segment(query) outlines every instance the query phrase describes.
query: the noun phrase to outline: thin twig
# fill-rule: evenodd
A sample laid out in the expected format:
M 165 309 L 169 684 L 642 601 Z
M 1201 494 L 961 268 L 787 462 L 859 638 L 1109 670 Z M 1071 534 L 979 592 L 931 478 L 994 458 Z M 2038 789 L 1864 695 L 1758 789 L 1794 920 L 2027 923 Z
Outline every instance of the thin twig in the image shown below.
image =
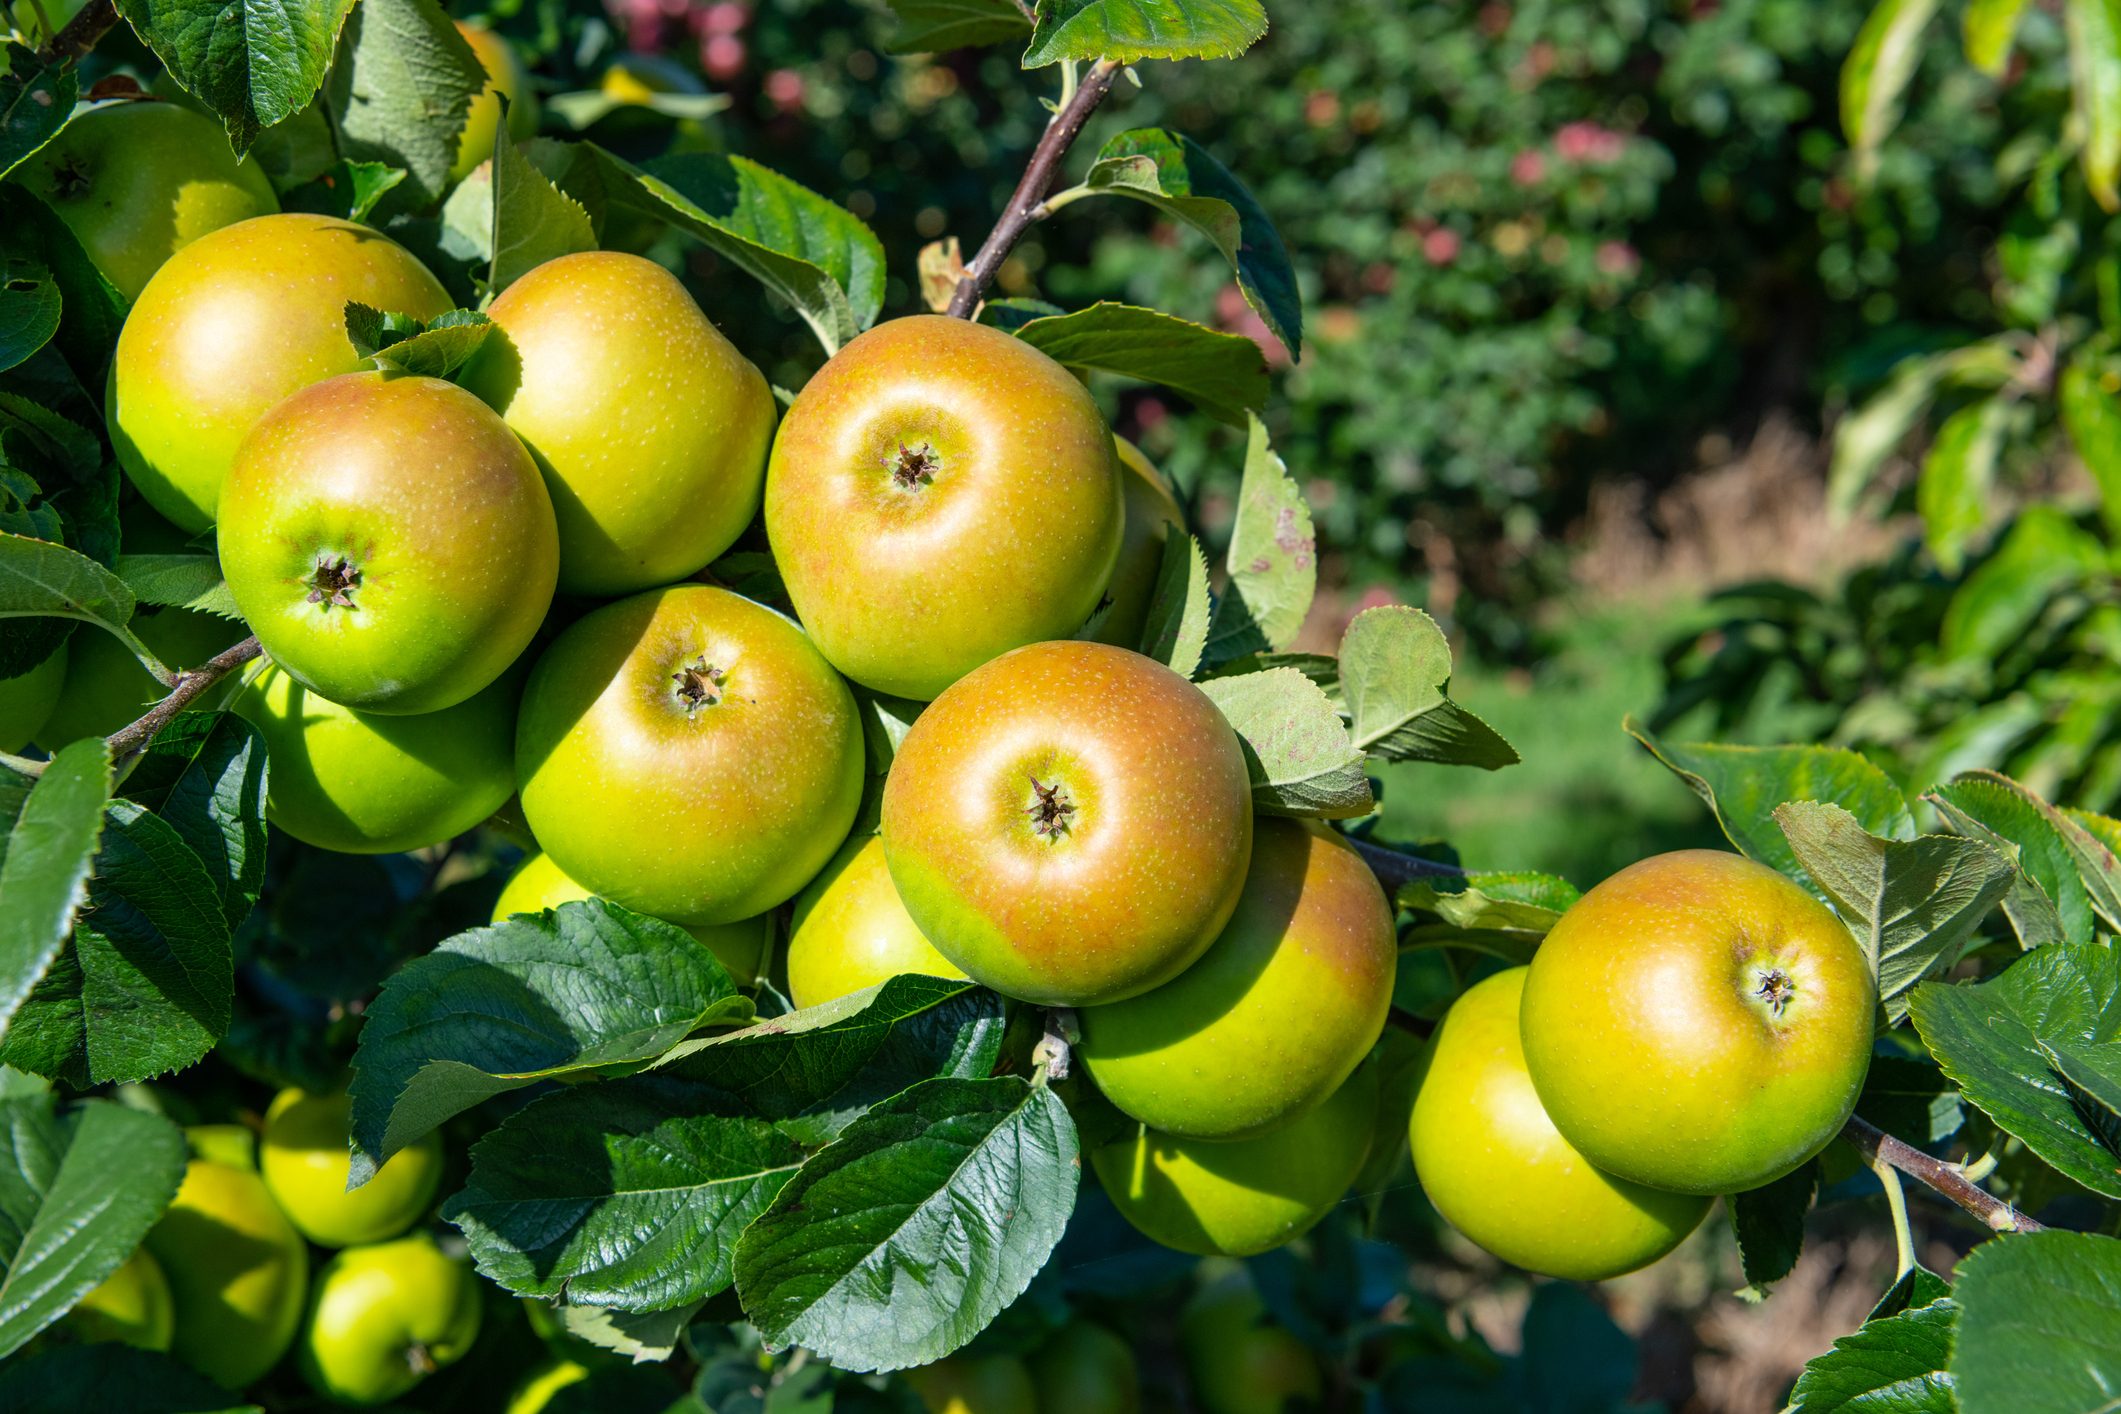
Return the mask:
M 1352 836 L 1346 836 L 1347 842 L 1353 846 L 1385 887 L 1387 894 L 1395 898 L 1402 887 L 1418 880 L 1436 878 L 1463 878 L 1465 872 L 1453 866 L 1411 855 Z
M 78 60 L 88 54 L 108 31 L 115 26 L 119 18 L 114 0 L 91 0 L 44 43 L 37 56 L 46 63 L 64 59 Z
M 1971 1182 L 1961 1168 L 1930 1156 L 1857 1117 L 1851 1115 L 1840 1136 L 1871 1164 L 1883 1163 L 1925 1184 L 1998 1232 L 2030 1232 L 2043 1230 L 2045 1226 Z
M 1108 93 L 1122 66 L 1113 60 L 1099 60 L 1083 78 L 1072 96 L 1055 114 L 1038 143 L 1022 177 L 993 229 L 966 267 L 946 312 L 953 317 L 971 318 L 985 290 L 1017 242 L 1040 215 L 1040 206 L 1053 184 L 1063 159 L 1096 107 Z
M 258 657 L 262 649 L 256 637 L 248 637 L 214 657 L 198 668 L 179 672 L 170 692 L 137 720 L 112 734 L 107 740 L 113 761 L 121 761 L 145 748 L 163 728 L 192 702 L 227 675 Z

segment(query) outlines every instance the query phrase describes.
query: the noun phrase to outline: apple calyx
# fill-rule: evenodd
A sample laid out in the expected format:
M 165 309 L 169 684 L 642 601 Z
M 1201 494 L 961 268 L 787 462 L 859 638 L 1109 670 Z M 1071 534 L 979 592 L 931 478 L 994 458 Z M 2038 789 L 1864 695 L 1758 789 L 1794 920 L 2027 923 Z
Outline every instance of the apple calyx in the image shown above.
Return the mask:
M 895 457 L 888 459 L 894 484 L 903 489 L 913 489 L 931 482 L 940 465 L 940 459 L 930 443 L 924 442 L 910 447 L 901 440 Z
M 1040 837 L 1051 841 L 1068 832 L 1070 827 L 1069 817 L 1078 809 L 1067 795 L 1061 783 L 1057 781 L 1049 786 L 1032 777 L 1031 784 L 1035 800 L 1025 811 L 1032 819 L 1034 832 Z
M 1780 967 L 1770 966 L 1758 975 L 1753 994 L 1763 1002 L 1774 1019 L 1780 1020 L 1786 1007 L 1794 997 L 1797 989 L 1794 979 Z
M 338 557 L 326 552 L 318 555 L 314 570 L 307 580 L 310 587 L 306 597 L 307 603 L 351 609 L 356 607 L 352 593 L 361 583 L 361 572 L 342 555 Z
M 57 194 L 67 198 L 77 198 L 88 193 L 93 185 L 91 174 L 78 157 L 69 157 L 52 172 L 53 181 Z
M 439 1367 L 425 1344 L 417 1341 L 408 1345 L 403 1354 L 407 1366 L 415 1374 L 423 1378 L 436 1372 Z
M 688 715 L 702 707 L 718 705 L 722 700 L 727 672 L 709 664 L 703 653 L 693 663 L 685 665 L 670 676 L 677 685 L 676 693 L 684 702 Z

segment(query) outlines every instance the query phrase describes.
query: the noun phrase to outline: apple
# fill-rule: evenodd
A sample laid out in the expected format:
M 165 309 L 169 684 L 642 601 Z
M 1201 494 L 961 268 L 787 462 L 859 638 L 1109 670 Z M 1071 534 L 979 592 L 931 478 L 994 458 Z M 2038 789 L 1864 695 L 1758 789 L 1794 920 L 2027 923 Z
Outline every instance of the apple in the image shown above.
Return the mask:
M 1176 978 L 1145 994 L 1081 1011 L 1079 1054 L 1102 1093 L 1126 1114 L 1166 1134 L 1211 1139 L 1241 1138 L 1267 1133 L 1322 1102 L 1345 1082 L 1379 1039 L 1390 1006 L 1398 954 L 1394 912 L 1363 859 L 1331 829 L 1264 817 L 1255 824 L 1250 864 L 1234 915 L 1207 951 Z
M 188 532 L 202 531 L 215 521 L 221 488 L 240 444 L 260 417 L 290 394 L 319 380 L 354 371 L 364 364 L 346 335 L 345 306 L 349 301 L 430 320 L 454 303 L 436 279 L 409 253 L 376 231 L 337 218 L 288 212 L 258 217 L 206 233 L 170 257 L 143 289 L 121 329 L 112 365 L 105 417 L 120 465 L 156 510 Z
M 1107 645 L 1066 640 L 1015 649 L 965 677 L 920 714 L 899 746 L 882 799 L 882 838 L 892 879 L 919 931 L 971 978 L 1010 996 L 1047 1005 L 1087 1005 L 1123 1000 L 1168 982 L 1201 955 L 1231 916 L 1243 885 L 1253 835 L 1249 782 L 1239 739 L 1215 706 L 1195 685 L 1147 657 Z
M 535 1367 L 530 1375 L 512 1394 L 506 1407 L 505 1414 L 541 1414 L 561 1391 L 587 1379 L 591 1372 L 588 1367 L 574 1360 L 562 1357 L 554 1357 Z
M 1140 1414 L 1143 1405 L 1139 1367 L 1127 1343 L 1105 1326 L 1077 1318 L 1051 1337 L 1029 1358 L 1028 1365 L 1042 1411 L 1065 1411 L 1069 1414 Z
M 394 853 L 439 844 L 474 827 L 505 805 L 515 790 L 513 731 L 519 674 L 509 674 L 469 700 L 439 712 L 407 717 L 365 713 L 336 704 L 302 686 L 273 664 L 257 669 L 231 706 L 262 733 L 269 757 L 267 817 L 274 825 L 306 843 L 348 854 Z
M 1794 1170 L 1829 1143 L 1851 1114 L 1868 1069 L 1879 996 L 1859 942 L 1825 905 L 1775 870 L 1733 854 L 1695 849 L 1656 856 L 1621 870 L 1573 904 L 1535 953 L 1524 987 L 1520 1020 L 1525 1062 L 1543 1106 L 1562 1135 L 1595 1166 L 1638 1184 L 1692 1194 L 1733 1194 L 1764 1185 Z
M 487 311 L 501 331 L 487 339 L 462 382 L 496 409 L 535 455 L 549 487 L 558 521 L 562 593 L 611 597 L 692 576 L 731 545 L 757 512 L 776 408 L 765 378 L 714 328 L 678 280 L 653 261 L 621 252 L 598 251 L 562 256 L 539 265 L 509 286 Z
M 392 1156 L 363 1187 L 348 1191 L 350 1102 L 344 1094 L 320 1095 L 289 1087 L 278 1094 L 267 1111 L 260 1149 L 260 1172 L 275 1201 L 303 1236 L 324 1247 L 342 1247 L 383 1241 L 404 1232 L 427 1211 L 440 1180 L 443 1161 L 439 1134 L 432 1132 Z
M 150 673 L 119 638 L 98 628 L 84 625 L 70 637 L 64 651 L 65 677 L 44 722 L 33 739 L 50 752 L 89 736 L 107 736 L 132 722 L 171 691 Z M 140 606 L 127 628 L 169 668 L 180 669 L 197 667 L 243 638 L 243 625 L 205 612 L 166 607 Z M 217 684 L 195 702 L 201 710 L 222 705 L 233 691 L 232 684 Z
M 1039 1394 L 1023 1361 L 1012 1355 L 971 1356 L 960 1354 L 905 1372 L 904 1379 L 913 1388 L 927 1414 L 1040 1414 Z
M 1099 641 L 1133 649 L 1140 644 L 1161 566 L 1166 541 L 1172 533 L 1187 534 L 1184 513 L 1165 479 L 1134 443 L 1115 436 L 1116 451 L 1122 468 L 1124 524 L 1120 550 L 1103 598 L 1110 604 L 1095 637 Z
M 429 714 L 461 703 L 493 682 L 528 646 L 552 604 L 559 547 L 551 501 L 533 460 L 506 425 L 473 394 L 440 379 L 367 372 L 314 383 L 272 409 L 245 440 L 223 490 L 217 539 L 227 585 L 266 653 L 293 678 L 330 700 L 372 713 Z
M 171 1353 L 231 1390 L 248 1385 L 272 1368 L 291 1346 L 300 1321 L 308 1273 L 308 1251 L 299 1234 L 276 1206 L 259 1175 L 246 1169 L 204 1158 L 192 1159 L 174 1201 L 145 1239 L 145 1246 L 165 1274 L 175 1304 Z
M 526 858 L 504 887 L 492 915 L 494 923 L 519 913 L 539 913 L 564 903 L 595 897 L 591 892 L 567 876 L 547 854 L 537 853 Z M 721 925 L 679 925 L 715 954 L 739 985 L 748 986 L 757 980 L 773 930 L 770 913 Z
M 964 320 L 924 314 L 886 322 L 850 342 L 805 385 L 776 436 L 767 474 L 764 511 L 768 537 L 796 612 L 828 660 L 850 677 L 883 693 L 925 701 L 1007 649 L 1075 633 L 1099 603 L 1119 552 L 1123 519 L 1120 471 L 1111 434 L 1088 390 L 1057 362 L 1011 335 Z
M 1120 1213 L 1142 1233 L 1164 1246 L 1198 1255 L 1250 1256 L 1281 1246 L 1308 1231 L 1340 1201 L 1361 1168 L 1370 1148 L 1378 1097 L 1376 1067 L 1363 1065 L 1327 1100 L 1267 1136 L 1231 1141 L 1196 1140 L 1161 1134 L 1146 1127 L 1093 1151 L 1093 1170 Z
M 543 653 L 529 677 L 518 722 L 517 763 L 524 816 L 541 846 L 564 873 L 601 896 L 646 914 L 690 924 L 718 924 L 753 918 L 792 896 L 829 860 L 853 823 L 863 788 L 866 752 L 853 694 L 793 622 L 727 590 L 691 583 L 645 593 L 596 609 L 567 628 Z
M 173 103 L 129 100 L 97 104 L 77 113 L 51 142 L 25 161 L 13 178 L 46 202 L 68 227 L 92 262 L 128 301 L 136 300 L 153 275 L 172 254 L 203 235 L 242 220 L 279 211 L 278 199 L 256 162 L 235 155 L 219 123 Z
M 0 751 L 18 753 L 41 733 L 60 699 L 67 671 L 68 645 L 63 642 L 41 661 L 24 673 L 0 680 Z
M 526 69 L 510 41 L 482 25 L 457 21 L 455 25 L 488 75 L 488 85 L 472 100 L 449 176 L 451 183 L 460 182 L 482 162 L 491 159 L 502 120 L 502 97 L 507 100 L 506 124 L 510 137 L 519 142 L 534 137 L 538 127 L 539 106 Z
M 905 973 L 957 979 L 966 975 L 932 946 L 908 914 L 889 875 L 881 839 L 872 833 L 852 837 L 796 899 L 786 959 L 790 998 L 799 1009 L 817 1006 Z
M 363 1407 L 387 1403 L 405 1395 L 429 1374 L 458 1360 L 470 1349 L 480 1327 L 481 1301 L 477 1281 L 467 1263 L 445 1255 L 431 1235 L 417 1233 L 387 1242 L 347 1248 L 330 1260 L 318 1275 L 299 1349 L 302 1371 L 313 1388 L 334 1401 Z
M 1546 1276 L 1597 1282 L 1638 1269 L 1666 1256 L 1700 1224 L 1712 1200 L 1654 1189 L 1613 1177 L 1592 1166 L 1552 1125 L 1527 1072 L 1519 1030 L 1519 1009 L 1528 968 L 1519 967 L 1492 974 L 1456 999 L 1432 1039 L 1420 1070 L 1409 1132 L 1417 1175 L 1436 1210 L 1471 1241 L 1511 1264 Z
M 155 1258 L 143 1248 L 135 1251 L 118 1269 L 81 1299 L 64 1317 L 64 1326 L 78 1339 L 90 1343 L 117 1342 L 163 1353 L 170 1349 L 174 1328 L 174 1303 L 168 1281 Z
M 1324 1397 L 1324 1381 L 1316 1355 L 1291 1332 L 1268 1322 L 1263 1305 L 1246 1274 L 1239 1270 L 1208 1284 L 1187 1305 L 1180 1316 L 1179 1343 L 1194 1394 L 1203 1414 L 1290 1414 L 1320 1406 Z

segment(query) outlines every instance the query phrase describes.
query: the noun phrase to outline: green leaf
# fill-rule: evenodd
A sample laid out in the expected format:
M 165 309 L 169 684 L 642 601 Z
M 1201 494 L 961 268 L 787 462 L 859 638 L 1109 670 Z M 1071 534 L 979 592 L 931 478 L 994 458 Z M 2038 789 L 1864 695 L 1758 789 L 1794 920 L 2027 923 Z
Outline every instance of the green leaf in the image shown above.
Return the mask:
M 346 311 L 348 337 L 357 353 L 378 368 L 429 377 L 448 378 L 472 359 L 494 328 L 488 315 L 465 309 L 449 310 L 429 323 L 401 313 L 384 313 L 350 301 Z
M 163 1117 L 98 1100 L 60 1108 L 48 1093 L 0 1100 L 0 1300 L 0 1358 L 10 1354 L 58 1318 L 126 1261 L 176 1193 L 187 1157 L 181 1132 Z
M 2005 435 L 2011 424 L 2014 402 L 1998 394 L 1961 408 L 1944 421 L 1925 459 L 1917 488 L 1917 506 L 1925 527 L 1925 542 L 1945 573 L 1956 575 L 1964 564 L 1966 546 L 1986 527 L 1992 514 L 1996 470 Z
M 267 761 L 264 740 L 253 725 L 232 713 L 189 711 L 181 714 L 155 736 L 124 783 L 123 794 L 168 823 L 204 864 L 220 895 L 223 916 L 232 930 L 242 923 L 255 905 L 263 885 L 267 846 L 264 818 L 267 789 Z
M 1946 1281 L 1917 1263 L 1899 1276 L 1870 1312 L 1868 1319 L 1874 1320 L 1932 1304 L 1949 1296 L 1950 1288 Z
M 2121 194 L 2116 187 L 2117 174 L 2121 174 L 2121 0 L 2064 0 L 2063 11 L 2069 43 L 2073 118 L 2081 141 L 2080 160 L 2091 195 L 2109 213 L 2121 206 Z
M 226 1391 L 171 1356 L 114 1343 L 57 1346 L 0 1366 L 0 1414 L 80 1414 L 84 1411 L 123 1411 L 127 1414 L 262 1414 L 260 1407 Z
M 701 1303 L 689 1303 L 648 1312 L 634 1312 L 588 1305 L 563 1304 L 556 1308 L 560 1323 L 569 1335 L 637 1362 L 656 1362 L 670 1359 Z
M 352 1182 L 364 1183 L 387 1158 L 450 1118 L 493 1096 L 546 1080 L 635 1068 L 660 1055 L 702 1025 L 748 1020 L 748 1004 L 713 953 L 676 925 L 634 914 L 597 898 L 457 934 L 392 975 L 368 1010 L 352 1066 Z
M 0 617 L 47 617 L 70 618 L 93 624 L 129 640 L 131 636 L 125 627 L 132 615 L 135 601 L 132 592 L 116 574 L 83 554 L 51 542 L 0 532 Z
M 1910 1013 L 1923 1042 L 1969 1102 L 2058 1171 L 2095 1192 L 2121 1200 L 2121 1179 L 2112 1157 L 2087 1126 L 2068 1087 L 2056 1075 L 2041 1045 L 2098 1045 L 2121 1039 L 2121 957 L 2104 946 L 2057 944 L 2026 953 L 2001 974 L 1976 985 L 1927 982 L 1914 991 Z
M 326 215 L 356 222 L 366 222 L 379 202 L 408 178 L 406 169 L 381 161 L 335 161 L 310 180 L 280 194 L 281 209 Z
M 1968 61 L 1992 77 L 2003 77 L 2018 24 L 2029 0 L 1969 0 L 1963 19 L 1963 45 Z
M 2121 1385 L 2121 1240 L 2087 1233 L 2047 1231 L 1982 1242 L 1960 1264 L 1953 1293 L 1961 1312 L 1949 1366 L 1961 1408 L 1969 1411 L 2008 1410 L 2013 1414 L 2083 1414 L 2112 1408 Z
M 56 135 L 71 117 L 78 97 L 78 83 L 74 64 L 67 61 L 42 62 L 31 47 L 10 41 L 0 45 L 0 177 L 4 177 Z
M 1968 575 L 1951 597 L 1937 641 L 1944 659 L 1955 664 L 1990 664 L 2021 640 L 2059 596 L 2078 584 L 2102 583 L 2111 573 L 2105 548 L 2096 536 L 2078 526 L 2068 514 L 2053 506 L 2028 506 L 1993 553 Z
M 1974 835 L 2008 854 L 2039 897 L 2029 898 L 2016 889 L 2006 900 L 2006 909 L 2020 908 L 2044 932 L 2045 918 L 2038 905 L 2051 901 L 2064 939 L 2075 942 L 2090 941 L 2101 918 L 2110 929 L 2121 929 L 2121 860 L 2092 834 L 2020 784 L 1992 771 L 1964 773 L 1928 796 L 1953 832 Z
M 1338 656 L 1340 679 L 1356 748 L 1392 761 L 1414 760 L 1495 769 L 1518 762 L 1518 753 L 1487 724 L 1446 696 L 1452 665 L 1451 650 L 1439 626 L 1422 610 L 1396 605 L 1366 609 L 1348 624 Z
M 1846 520 L 1885 462 L 1922 417 L 1942 386 L 1999 389 L 2017 372 L 2019 360 L 2013 348 L 1993 339 L 1937 354 L 1912 356 L 1898 364 L 1884 388 L 1836 425 L 1828 483 L 1828 510 L 1836 522 Z
M 560 190 L 507 139 L 504 126 L 496 146 L 491 175 L 493 251 L 488 289 L 497 294 L 541 263 L 557 257 L 597 249 L 597 242 L 589 215 L 580 202 Z
M 1147 308 L 1101 301 L 1087 309 L 1059 316 L 1033 319 L 1015 328 L 1016 335 L 1071 369 L 1099 371 L 1170 388 L 1193 402 L 1203 412 L 1230 425 L 1245 426 L 1247 412 L 1263 409 L 1270 389 L 1265 358 L 1256 342 Z
M 1315 595 L 1317 570 L 1315 534 L 1310 511 L 1281 458 L 1270 448 L 1264 424 L 1253 418 L 1226 564 L 1229 576 L 1228 590 L 1216 604 L 1203 657 L 1212 667 L 1248 653 L 1285 649 L 1300 631 Z
M 11 1019 L 58 954 L 87 895 L 87 882 L 102 830 L 103 810 L 112 786 L 112 765 L 106 743 L 91 737 L 62 749 L 35 781 L 0 769 L 0 814 L 8 828 L 0 852 L 0 1039 L 5 1037 Z
M 2121 1042 L 2111 1041 L 2095 1045 L 2078 1045 L 2060 1041 L 2041 1041 L 2040 1047 L 2057 1079 L 2061 1081 L 2091 1133 L 2111 1153 L 2121 1158 Z
M 1259 0 L 1038 0 L 1035 28 L 1021 64 L 1028 70 L 1067 60 L 1084 61 L 1112 59 L 1130 64 L 1143 59 L 1234 58 L 1265 35 L 1268 17 Z
M 1952 1378 L 1946 1371 L 1958 1307 L 1949 1298 L 1871 1321 L 1856 1331 L 1835 1340 L 1831 1351 L 1810 1361 L 1791 1392 L 1788 1414 L 1957 1414 Z
M 1255 808 L 1267 814 L 1347 818 L 1367 814 L 1375 806 L 1364 770 L 1364 754 L 1353 745 L 1342 719 L 1322 690 L 1294 668 L 1283 667 L 1209 680 L 1200 685 L 1236 730 L 1245 753 Z
M 1964 1128 L 1966 1110 L 1959 1092 L 1932 1061 L 1893 1055 L 1874 1055 L 1857 1102 L 1857 1113 L 1881 1129 L 1922 1147 L 1942 1143 Z
M 893 53 L 945 53 L 959 49 L 1015 42 L 1029 33 L 1032 25 L 1014 0 L 886 0 L 896 21 L 886 47 Z
M 1764 1297 L 1772 1284 L 1786 1277 L 1795 1265 L 1803 1248 L 1805 1220 L 1819 1187 L 1821 1171 L 1816 1158 L 1782 1178 L 1760 1188 L 1728 1197 L 1727 1204 L 1747 1286 L 1741 1294 L 1755 1301 Z
M 363 0 L 346 26 L 328 88 L 328 101 L 340 135 L 340 157 L 402 170 L 406 205 L 429 209 L 443 197 L 473 99 L 487 86 L 487 74 L 468 44 L 435 0 Z
M 1921 56 L 1922 33 L 1937 9 L 1937 0 L 1878 0 L 1857 36 L 1840 76 L 1840 105 L 1842 124 L 1851 147 L 1865 154 L 1875 153 L 1899 120 L 1903 93 Z
M 1207 642 L 1213 605 L 1205 555 L 1196 537 L 1171 534 L 1165 537 L 1158 576 L 1145 617 L 1141 652 L 1188 678 L 1199 668 Z
M 984 1080 L 934 1079 L 874 1107 L 804 1165 L 738 1242 L 735 1277 L 745 1312 L 771 1347 L 804 1346 L 842 1368 L 860 1371 L 899 1369 L 931 1362 L 963 1346 L 1024 1291 L 1058 1242 L 1073 1206 L 1080 1168 L 1076 1133 L 1065 1107 L 1050 1090 L 1011 1076 Z
M 58 330 L 62 304 L 60 287 L 46 266 L 26 262 L 10 261 L 0 265 L 0 371 L 15 367 L 43 347 Z M 7 81 L 0 77 L 0 87 Z
M 1914 835 L 1913 818 L 1902 792 L 1885 773 L 1851 750 L 1813 746 L 1732 746 L 1709 743 L 1679 745 L 1660 741 L 1630 715 L 1623 725 L 1658 761 L 1676 774 L 1709 806 L 1727 837 L 1741 852 L 1809 885 L 1809 878 L 1774 817 L 1775 807 L 1791 801 L 1819 801 L 1839 805 L 1867 832 L 1900 840 Z
M 182 89 L 199 100 L 225 126 L 236 153 L 243 154 L 263 130 L 302 111 L 321 87 L 353 0 L 118 0 L 117 8 Z M 344 118 L 344 106 L 333 104 Z
M 1490 872 L 1425 877 L 1403 885 L 1396 902 L 1403 909 L 1434 914 L 1454 927 L 1470 931 L 1522 932 L 1535 938 L 1544 936 L 1581 894 L 1573 885 L 1555 876 L 1531 872 Z
M 444 1208 L 443 1217 L 462 1228 L 479 1271 L 511 1292 L 636 1311 L 653 1311 L 706 1299 L 730 1285 L 736 1239 L 804 1162 L 799 1145 L 764 1119 L 711 1113 L 697 1088 L 658 1075 L 571 1087 L 526 1106 L 473 1146 L 470 1181 Z
M 1117 135 L 1104 145 L 1081 185 L 1050 197 L 1045 204 L 1051 210 L 1087 195 L 1108 194 L 1144 201 L 1168 217 L 1194 227 L 1208 237 L 1232 265 L 1244 297 L 1286 349 L 1292 361 L 1301 356 L 1301 304 L 1293 268 L 1279 235 L 1254 196 L 1212 156 L 1189 138 L 1165 129 L 1137 129 Z
M 1905 995 L 1920 981 L 1956 963 L 1985 917 L 2003 898 L 2017 877 L 2011 860 L 1978 841 L 1942 835 L 1925 835 L 1908 842 L 1870 834 L 1841 806 L 1800 800 L 1777 807 L 1773 815 L 1805 871 L 1862 941 L 1888 1013 L 1896 1022 L 1906 1011 Z
M 177 554 L 121 555 L 111 568 L 125 583 L 138 604 L 181 607 L 241 622 L 241 615 L 223 578 L 216 554 Z
M 62 316 L 50 347 L 62 354 L 71 372 L 85 383 L 99 383 L 129 303 L 88 256 L 70 228 L 51 208 L 22 186 L 10 185 L 6 191 L 7 219 L 0 223 L 0 255 L 43 265 L 51 274 L 61 294 Z M 100 439 L 90 437 L 100 464 Z M 92 474 L 99 468 L 93 464 L 85 471 Z
M 2105 383 L 2114 366 L 2106 350 L 2089 343 L 2079 348 L 2062 368 L 2057 384 L 2057 408 L 2073 448 L 2099 488 L 2101 511 L 2110 535 L 2121 534 L 2121 405 Z

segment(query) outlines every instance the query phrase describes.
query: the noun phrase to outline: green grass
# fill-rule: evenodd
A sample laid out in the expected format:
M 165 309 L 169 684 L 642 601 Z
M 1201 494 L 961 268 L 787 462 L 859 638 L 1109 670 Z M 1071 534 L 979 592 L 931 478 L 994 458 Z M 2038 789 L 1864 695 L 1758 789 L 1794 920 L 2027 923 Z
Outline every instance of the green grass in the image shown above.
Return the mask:
M 1626 713 L 1649 714 L 1662 687 L 1657 653 L 1686 606 L 1654 610 L 1634 606 L 1605 608 L 1575 621 L 1562 633 L 1564 648 L 1532 670 L 1498 671 L 1470 661 L 1460 663 L 1451 696 L 1498 729 L 1521 753 L 1520 764 L 1495 772 L 1411 764 L 1385 768 L 1381 836 L 1398 842 L 1444 840 L 1468 869 L 1535 869 L 1556 873 L 1586 888 L 1630 862 L 1665 850 L 1697 846 L 1727 847 L 1706 810 L 1675 777 L 1658 765 L 1620 727 Z

